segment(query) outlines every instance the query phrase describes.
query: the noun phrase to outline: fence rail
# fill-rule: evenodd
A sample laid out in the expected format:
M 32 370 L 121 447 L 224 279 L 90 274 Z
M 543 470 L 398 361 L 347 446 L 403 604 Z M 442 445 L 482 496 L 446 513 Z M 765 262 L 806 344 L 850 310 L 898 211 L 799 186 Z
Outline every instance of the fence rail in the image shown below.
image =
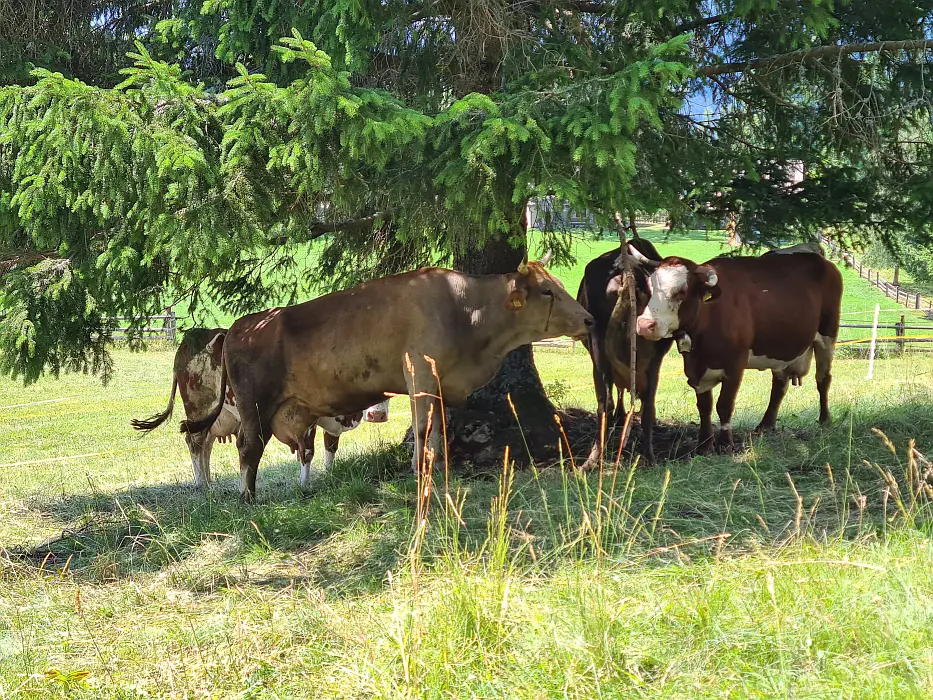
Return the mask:
M 176 341 L 178 326 L 177 324 L 178 318 L 170 307 L 165 315 L 160 315 L 152 316 L 147 319 L 148 325 L 138 329 L 138 332 L 145 334 L 151 338 L 157 338 L 161 337 L 173 343 Z M 125 337 L 129 330 L 128 326 L 116 328 L 113 334 L 115 338 Z M 113 317 L 114 320 L 121 321 L 126 321 L 133 320 L 129 317 Z M 162 321 L 161 327 L 154 325 L 153 321 Z
M 933 300 L 918 293 L 912 293 L 905 290 L 882 277 L 879 271 L 865 265 L 850 252 L 843 250 L 830 239 L 820 236 L 820 242 L 829 248 L 832 254 L 839 258 L 848 266 L 855 270 L 861 278 L 865 279 L 887 296 L 906 308 L 926 311 L 928 317 L 933 317 Z

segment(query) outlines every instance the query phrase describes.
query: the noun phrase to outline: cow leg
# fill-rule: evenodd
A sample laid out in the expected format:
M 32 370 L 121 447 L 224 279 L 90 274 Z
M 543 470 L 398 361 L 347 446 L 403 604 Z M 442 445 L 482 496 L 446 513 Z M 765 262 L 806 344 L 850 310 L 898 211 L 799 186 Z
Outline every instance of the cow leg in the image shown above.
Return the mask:
M 605 446 L 604 442 L 610 428 L 610 422 L 615 420 L 614 411 L 612 376 L 612 369 L 605 355 L 604 345 L 605 341 L 602 332 L 595 328 L 591 331 L 590 344 L 590 351 L 593 368 L 593 378 L 597 404 L 597 434 L 592 447 L 586 461 L 581 469 L 589 470 L 597 467 L 602 459 Z
M 324 434 L 324 469 L 326 472 L 330 472 L 334 463 L 340 439 L 340 435 L 333 435 L 325 431 Z
M 766 411 L 761 421 L 754 431 L 759 432 L 765 432 L 775 429 L 777 418 L 781 404 L 786 394 L 789 385 L 790 377 L 782 372 L 772 371 L 772 385 L 770 401 Z
M 254 411 L 243 411 L 243 418 L 236 442 L 239 455 L 240 471 L 240 498 L 246 502 L 253 502 L 255 498 L 258 467 L 266 445 L 271 435 L 271 431 L 268 426 L 263 426 Z
M 439 459 L 443 462 L 446 458 L 445 451 L 441 450 L 440 440 L 441 434 L 440 422 L 443 418 L 440 413 L 441 407 L 439 401 L 432 397 L 422 396 L 412 400 L 412 423 L 415 442 L 412 463 L 412 468 L 415 474 L 423 473 L 426 468 L 428 453 L 425 446 L 433 453 L 435 461 Z M 431 434 L 427 434 L 430 421 Z
M 731 451 L 734 447 L 733 434 L 731 420 L 734 410 L 735 402 L 744 373 L 744 366 L 735 366 L 726 370 L 726 374 L 722 382 L 719 398 L 716 407 L 720 421 L 719 444 L 720 449 Z
M 835 347 L 835 338 L 829 336 L 817 335 L 814 345 L 816 364 L 816 379 L 820 400 L 820 423 L 827 424 L 831 421 L 828 399 L 828 394 L 832 379 L 831 370 Z
M 660 368 L 664 358 L 664 353 L 659 352 L 652 359 L 647 369 L 645 388 L 642 399 L 641 422 L 642 435 L 641 454 L 646 463 L 651 464 L 655 463 L 656 459 L 653 447 L 653 430 L 656 419 L 656 397 L 659 381 Z
M 212 446 L 216 437 L 208 430 L 194 435 L 185 432 L 185 437 L 192 464 L 194 483 L 195 487 L 204 489 L 210 487 L 210 461 Z
M 712 390 L 701 393 L 697 391 L 696 396 L 696 403 L 700 420 L 700 426 L 697 451 L 700 454 L 707 455 L 712 453 L 713 449 L 713 435 L 711 415 L 712 415 L 713 403 Z
M 314 446 L 316 434 L 316 425 L 312 425 L 304 434 L 299 443 L 297 450 L 300 464 L 300 470 L 298 483 L 300 490 L 306 490 L 313 484 L 312 471 L 312 465 L 314 454 Z

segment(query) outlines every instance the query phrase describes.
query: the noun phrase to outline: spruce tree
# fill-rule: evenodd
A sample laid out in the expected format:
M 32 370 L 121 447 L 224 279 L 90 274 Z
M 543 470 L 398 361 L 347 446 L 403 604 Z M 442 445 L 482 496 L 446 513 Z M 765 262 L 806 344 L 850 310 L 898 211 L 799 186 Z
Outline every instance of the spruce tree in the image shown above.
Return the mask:
M 312 279 L 324 291 L 377 275 L 439 262 L 477 273 L 511 271 L 528 248 L 523 209 L 530 197 L 551 196 L 592 212 L 604 227 L 633 212 L 670 211 L 674 229 L 733 216 L 744 244 L 810 236 L 821 226 L 844 238 L 891 240 L 909 230 L 912 241 L 930 242 L 929 49 L 933 2 L 733 0 L 634 0 L 623 2 L 568 0 L 313 0 L 285 4 L 269 0 L 210 0 L 168 6 L 139 20 L 120 40 L 139 42 L 125 61 L 119 86 L 108 68 L 98 74 L 51 62 L 0 90 L 0 371 L 29 380 L 64 368 L 107 372 L 112 316 L 147 317 L 174 300 L 211 297 L 233 312 L 255 311 L 286 290 L 297 300 Z M 503 395 L 510 391 L 525 428 L 541 427 L 531 449 L 554 442 L 549 406 L 526 347 L 509 358 L 493 383 L 473 398 L 470 419 L 485 412 L 495 425 L 515 424 Z M 546 231 L 544 246 L 567 259 L 567 237 L 560 231 Z M 307 244 L 317 239 L 322 249 L 314 270 L 303 269 Z M 789 165 L 801 161 L 808 170 L 803 183 L 788 185 Z

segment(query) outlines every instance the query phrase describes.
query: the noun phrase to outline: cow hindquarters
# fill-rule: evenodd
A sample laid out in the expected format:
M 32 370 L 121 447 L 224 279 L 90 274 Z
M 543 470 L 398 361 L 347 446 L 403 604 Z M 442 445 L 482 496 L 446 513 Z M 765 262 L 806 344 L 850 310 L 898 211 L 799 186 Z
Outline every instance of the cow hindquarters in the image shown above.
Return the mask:
M 817 334 L 813 347 L 815 352 L 816 366 L 816 381 L 820 399 L 820 423 L 826 424 L 831 421 L 828 399 L 829 389 L 832 381 L 831 368 L 834 355 L 836 339 L 834 337 Z

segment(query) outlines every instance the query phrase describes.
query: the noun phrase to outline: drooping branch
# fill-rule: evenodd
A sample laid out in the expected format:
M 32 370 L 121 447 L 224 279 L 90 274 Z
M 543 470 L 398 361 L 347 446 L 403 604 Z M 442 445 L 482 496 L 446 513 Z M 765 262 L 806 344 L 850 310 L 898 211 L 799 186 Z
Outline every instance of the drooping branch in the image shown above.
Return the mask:
M 727 19 L 727 14 L 724 13 L 707 17 L 703 17 L 677 25 L 674 29 L 674 34 L 678 35 L 717 24 Z
M 41 251 L 30 250 L 10 251 L 0 251 L 0 276 L 11 272 L 15 269 L 32 266 L 49 258 L 56 256 L 58 252 L 56 249 Z
M 800 50 L 775 56 L 755 59 L 743 62 L 729 62 L 698 67 L 698 75 L 708 77 L 719 75 L 740 73 L 765 68 L 772 69 L 806 61 L 843 56 L 858 53 L 907 51 L 933 49 L 933 40 L 922 39 L 916 40 L 869 42 L 816 47 L 812 49 Z
M 372 226 L 378 222 L 386 222 L 391 220 L 393 214 L 392 210 L 383 210 L 367 216 L 331 223 L 317 223 L 308 227 L 308 236 L 302 240 L 311 241 L 331 233 L 361 230 Z M 280 245 L 284 245 L 289 239 L 283 236 L 276 241 Z

